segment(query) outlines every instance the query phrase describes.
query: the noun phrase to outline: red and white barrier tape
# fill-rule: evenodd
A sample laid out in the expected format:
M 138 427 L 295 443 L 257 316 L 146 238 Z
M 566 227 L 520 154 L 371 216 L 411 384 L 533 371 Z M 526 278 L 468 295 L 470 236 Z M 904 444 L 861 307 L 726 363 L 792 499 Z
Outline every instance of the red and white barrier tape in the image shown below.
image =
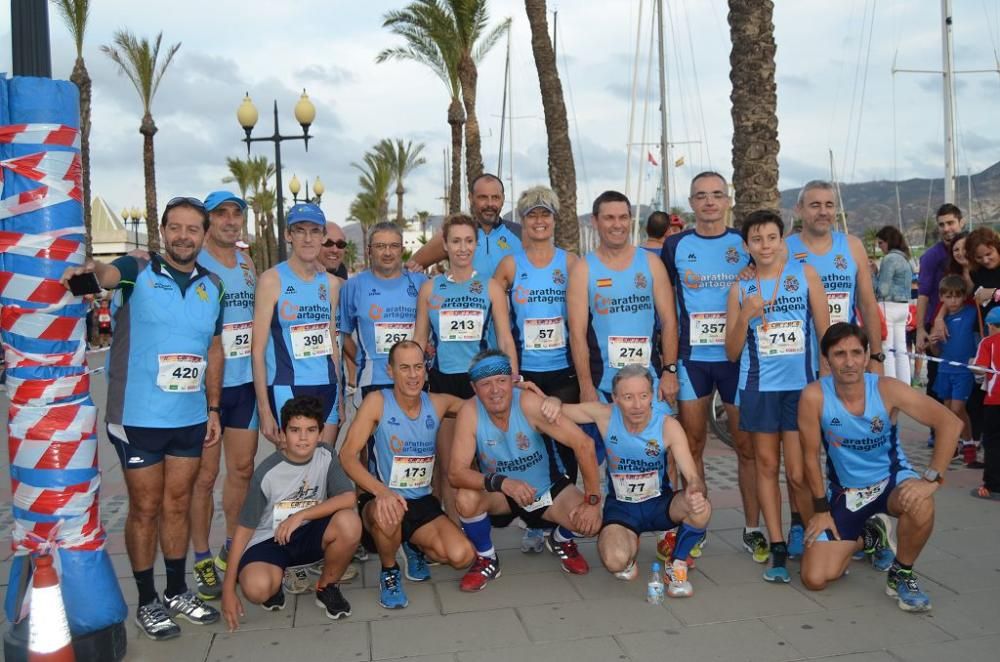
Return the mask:
M 85 327 L 86 323 L 84 318 L 52 315 L 34 310 L 11 305 L 7 305 L 0 309 L 0 328 L 12 334 L 44 340 L 65 341 L 75 338 L 85 338 Z
M 39 123 L 0 126 L 0 143 L 39 144 L 57 145 L 74 147 L 79 149 L 80 145 L 79 130 L 73 127 L 61 124 Z

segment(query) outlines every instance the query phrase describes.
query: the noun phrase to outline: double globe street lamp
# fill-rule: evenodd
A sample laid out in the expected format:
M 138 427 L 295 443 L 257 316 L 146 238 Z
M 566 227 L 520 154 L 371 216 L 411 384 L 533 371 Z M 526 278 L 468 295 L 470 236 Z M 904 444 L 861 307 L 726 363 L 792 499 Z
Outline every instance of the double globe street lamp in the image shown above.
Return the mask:
M 320 204 L 322 194 L 325 192 L 325 186 L 317 175 L 313 188 L 314 197 L 310 199 L 309 190 L 309 184 L 308 179 L 305 183 L 305 192 L 301 202 Z M 293 196 L 293 200 L 296 205 L 299 201 L 298 195 L 302 188 L 301 184 L 296 175 L 294 174 L 289 183 L 289 189 Z
M 134 245 L 137 250 L 139 247 L 138 230 L 140 220 L 145 222 L 147 215 L 146 211 L 137 207 L 132 207 L 123 209 L 120 214 L 127 231 L 130 224 L 132 226 L 134 235 Z
M 245 133 L 243 141 L 247 144 L 248 158 L 252 142 L 270 141 L 274 144 L 275 156 L 278 233 L 278 258 L 283 261 L 287 258 L 287 249 L 285 239 L 285 221 L 280 143 L 286 140 L 303 140 L 307 152 L 310 137 L 308 131 L 316 116 L 315 108 L 304 90 L 294 109 L 295 120 L 302 126 L 303 135 L 284 136 L 280 134 L 277 102 L 274 100 L 274 128 L 272 136 L 251 137 L 252 131 L 258 120 L 258 111 L 247 93 L 237 112 L 237 118 Z

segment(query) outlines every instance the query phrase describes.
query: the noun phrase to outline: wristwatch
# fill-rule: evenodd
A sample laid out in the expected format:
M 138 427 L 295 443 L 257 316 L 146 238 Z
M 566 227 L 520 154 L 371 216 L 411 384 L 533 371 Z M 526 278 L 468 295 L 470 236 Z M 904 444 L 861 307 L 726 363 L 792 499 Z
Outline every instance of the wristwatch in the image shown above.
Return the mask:
M 870 358 L 881 363 L 884 363 L 886 359 L 886 355 L 882 352 L 870 354 Z
M 599 494 L 589 494 L 585 496 L 586 502 L 590 505 L 594 506 L 599 505 L 601 499 Z
M 207 410 L 210 412 L 221 413 L 221 407 L 217 406 L 208 406 Z
M 944 480 L 942 474 L 932 468 L 928 468 L 923 472 L 922 477 L 925 481 L 938 483 L 942 485 Z
M 676 374 L 678 371 L 678 367 L 676 363 L 671 363 L 669 364 L 664 364 L 662 370 L 664 372 L 672 374 Z

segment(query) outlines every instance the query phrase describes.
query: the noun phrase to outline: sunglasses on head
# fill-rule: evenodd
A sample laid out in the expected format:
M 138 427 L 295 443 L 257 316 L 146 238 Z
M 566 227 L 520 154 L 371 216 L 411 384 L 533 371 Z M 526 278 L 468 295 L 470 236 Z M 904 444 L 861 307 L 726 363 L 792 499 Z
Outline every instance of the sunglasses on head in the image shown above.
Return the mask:
M 347 246 L 347 241 L 340 239 L 336 240 L 328 239 L 324 241 L 323 246 L 328 248 L 335 246 L 339 249 L 345 249 Z
M 165 209 L 168 210 L 182 204 L 187 204 L 203 210 L 205 209 L 204 203 L 199 199 L 191 197 L 182 197 L 174 197 L 167 202 Z

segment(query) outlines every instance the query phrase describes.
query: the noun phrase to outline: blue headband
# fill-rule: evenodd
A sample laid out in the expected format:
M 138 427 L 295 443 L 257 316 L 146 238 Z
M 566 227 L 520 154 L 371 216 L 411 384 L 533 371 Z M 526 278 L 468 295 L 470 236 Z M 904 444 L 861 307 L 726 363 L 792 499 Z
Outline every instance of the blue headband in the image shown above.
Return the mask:
M 492 355 L 484 358 L 475 363 L 470 369 L 469 373 L 470 381 L 475 382 L 485 378 L 500 375 L 512 375 L 512 367 L 508 358 L 503 355 Z

